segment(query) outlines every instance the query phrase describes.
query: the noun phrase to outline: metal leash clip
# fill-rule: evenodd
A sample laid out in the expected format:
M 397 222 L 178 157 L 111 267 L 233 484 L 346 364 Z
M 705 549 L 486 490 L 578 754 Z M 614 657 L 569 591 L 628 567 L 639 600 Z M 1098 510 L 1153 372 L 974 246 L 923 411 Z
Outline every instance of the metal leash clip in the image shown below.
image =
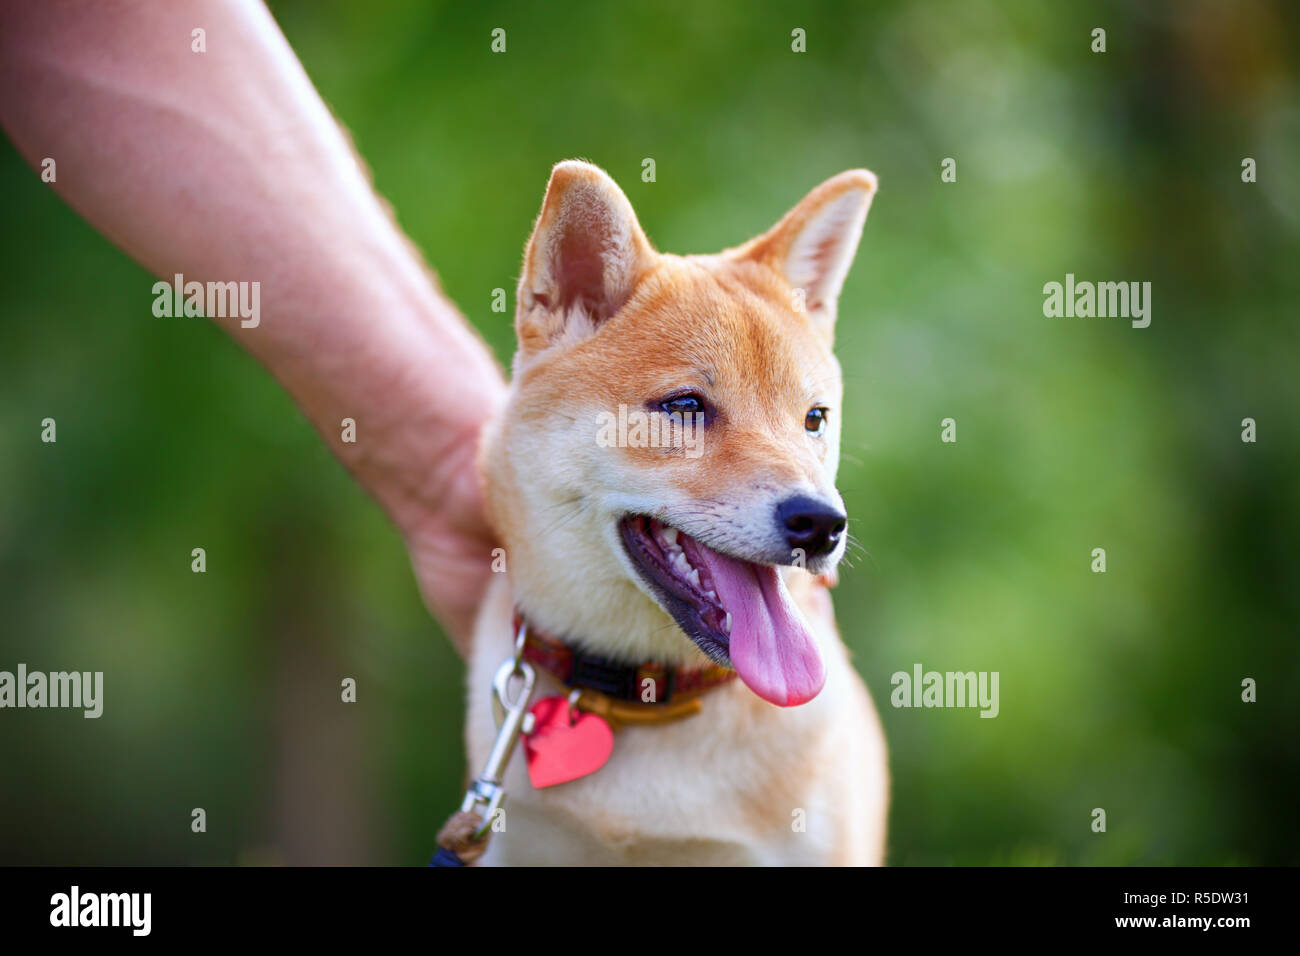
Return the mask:
M 481 774 L 471 782 L 460 807 L 462 812 L 479 812 L 483 821 L 474 834 L 475 839 L 481 839 L 490 828 L 493 816 L 505 798 L 502 778 L 519 736 L 530 732 L 533 720 L 528 708 L 536 681 L 536 671 L 523 657 L 527 630 L 521 621 L 516 637 L 514 655 L 499 666 L 493 681 L 493 708 L 498 728 L 498 732 Z M 517 695 L 512 698 L 510 694 L 511 680 L 516 677 L 522 678 Z

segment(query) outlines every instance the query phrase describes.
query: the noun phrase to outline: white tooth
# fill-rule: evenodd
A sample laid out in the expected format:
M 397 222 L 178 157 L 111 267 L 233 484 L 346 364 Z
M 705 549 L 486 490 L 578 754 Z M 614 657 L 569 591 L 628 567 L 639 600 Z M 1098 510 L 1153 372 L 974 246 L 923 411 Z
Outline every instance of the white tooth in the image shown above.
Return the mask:
M 692 569 L 690 573 L 687 577 L 690 582 L 698 588 L 700 585 L 699 569 Z
M 673 561 L 674 567 L 684 575 L 688 574 L 692 569 L 690 564 L 683 552 L 678 552 L 675 556 Z
M 725 616 L 723 630 L 730 635 L 732 624 L 732 615 L 728 612 Z
M 665 526 L 662 530 L 662 536 L 666 542 L 672 545 L 675 545 L 678 537 L 678 532 L 676 528 Z

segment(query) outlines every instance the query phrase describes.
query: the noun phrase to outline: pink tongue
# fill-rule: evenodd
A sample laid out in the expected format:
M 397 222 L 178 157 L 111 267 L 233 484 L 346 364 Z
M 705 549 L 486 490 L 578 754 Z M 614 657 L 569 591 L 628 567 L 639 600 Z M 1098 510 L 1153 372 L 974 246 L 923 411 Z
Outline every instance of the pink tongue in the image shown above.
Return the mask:
M 723 606 L 731 615 L 730 656 L 737 673 L 749 688 L 767 701 L 782 706 L 793 706 L 807 702 L 819 693 L 825 681 L 823 664 L 805 620 L 793 602 L 776 568 L 736 560 L 700 546 L 699 553 L 706 563 Z

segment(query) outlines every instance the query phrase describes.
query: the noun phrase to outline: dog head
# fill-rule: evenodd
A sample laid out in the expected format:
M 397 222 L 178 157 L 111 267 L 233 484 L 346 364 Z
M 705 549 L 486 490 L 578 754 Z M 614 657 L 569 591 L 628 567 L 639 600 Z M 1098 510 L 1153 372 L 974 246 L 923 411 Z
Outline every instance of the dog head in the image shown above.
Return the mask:
M 489 512 L 503 541 L 516 602 L 536 624 L 596 653 L 632 660 L 689 661 L 700 653 L 733 667 L 752 691 L 779 705 L 799 704 L 817 695 L 825 678 L 819 650 L 780 573 L 831 573 L 845 551 L 847 517 L 836 484 L 842 384 L 832 345 L 837 298 L 857 246 L 877 181 L 865 170 L 846 171 L 817 187 L 766 234 L 717 255 L 679 257 L 654 251 L 623 192 L 603 171 L 583 162 L 556 165 L 526 255 L 517 297 L 517 347 L 511 402 L 484 445 Z

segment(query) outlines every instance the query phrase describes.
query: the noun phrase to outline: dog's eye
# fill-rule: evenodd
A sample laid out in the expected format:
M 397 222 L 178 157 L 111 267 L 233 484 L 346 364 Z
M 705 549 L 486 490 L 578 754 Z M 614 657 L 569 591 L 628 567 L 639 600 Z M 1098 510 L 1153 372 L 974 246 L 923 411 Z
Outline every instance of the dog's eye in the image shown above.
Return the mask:
M 701 414 L 705 413 L 705 403 L 702 397 L 694 393 L 689 393 L 663 400 L 659 404 L 660 409 L 670 415 L 684 417 L 688 415 Z
M 810 434 L 819 435 L 823 432 L 827 424 L 829 410 L 823 407 L 814 407 L 807 414 L 805 420 L 805 428 Z

